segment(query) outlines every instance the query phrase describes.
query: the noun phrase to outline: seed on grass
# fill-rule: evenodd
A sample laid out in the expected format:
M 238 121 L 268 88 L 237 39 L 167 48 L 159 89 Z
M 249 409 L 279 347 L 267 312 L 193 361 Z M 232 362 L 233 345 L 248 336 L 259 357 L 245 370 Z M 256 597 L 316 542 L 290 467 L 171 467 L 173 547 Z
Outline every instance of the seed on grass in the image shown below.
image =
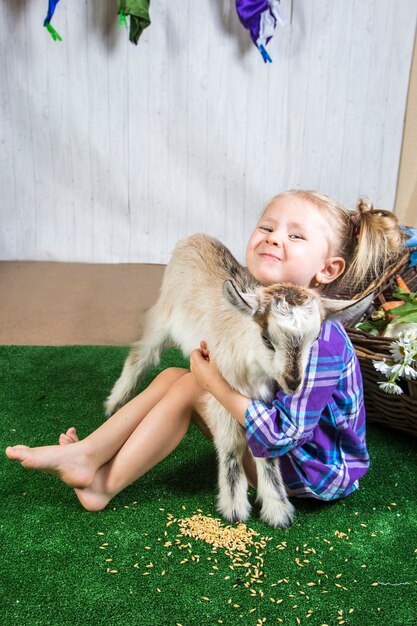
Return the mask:
M 118 573 L 118 570 L 115 569 L 111 569 L 110 572 L 111 573 L 113 574 Z
M 375 582 L 370 585 L 372 586 L 377 586 L 380 584 L 377 582 Z
M 340 573 L 336 575 L 336 577 L 337 579 L 342 577 L 344 575 Z
M 203 595 L 202 600 L 207 601 L 209 601 L 209 598 L 205 596 L 204 597 Z
M 317 584 L 313 582 L 309 582 L 308 584 L 307 582 L 307 586 L 311 587 L 316 585 Z
M 324 575 L 325 572 L 321 570 L 316 570 L 316 573 L 322 575 Z
M 104 560 L 107 562 L 111 562 L 114 560 L 111 558 L 109 558 Z
M 104 536 L 104 532 L 101 532 L 101 531 L 97 533 L 99 536 Z

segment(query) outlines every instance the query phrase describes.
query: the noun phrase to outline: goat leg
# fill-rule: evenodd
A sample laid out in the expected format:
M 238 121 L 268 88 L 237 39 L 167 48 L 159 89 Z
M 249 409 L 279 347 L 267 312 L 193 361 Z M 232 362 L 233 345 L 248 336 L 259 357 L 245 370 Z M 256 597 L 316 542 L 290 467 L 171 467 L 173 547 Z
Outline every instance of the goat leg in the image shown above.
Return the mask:
M 144 331 L 141 339 L 133 344 L 126 360 L 121 374 L 104 404 L 106 415 L 109 416 L 114 413 L 129 400 L 135 389 L 142 375 L 152 367 L 158 364 L 160 360 L 160 355 L 168 336 L 168 320 L 160 311 L 157 303 L 148 313 L 146 318 Z
M 214 438 L 214 443 L 217 451 L 219 468 L 218 473 L 219 488 L 218 501 L 218 509 L 224 517 L 232 522 L 243 521 L 248 519 L 251 509 L 247 496 L 248 484 L 243 465 L 243 457 L 246 447 L 246 441 L 242 428 L 235 420 L 214 397 L 210 396 L 207 401 L 207 419 Z
M 274 527 L 287 527 L 292 523 L 295 511 L 294 506 L 290 503 L 282 477 L 279 465 L 279 460 L 274 458 L 273 459 L 255 458 L 257 473 L 257 500 L 262 506 L 260 515 L 263 520 Z

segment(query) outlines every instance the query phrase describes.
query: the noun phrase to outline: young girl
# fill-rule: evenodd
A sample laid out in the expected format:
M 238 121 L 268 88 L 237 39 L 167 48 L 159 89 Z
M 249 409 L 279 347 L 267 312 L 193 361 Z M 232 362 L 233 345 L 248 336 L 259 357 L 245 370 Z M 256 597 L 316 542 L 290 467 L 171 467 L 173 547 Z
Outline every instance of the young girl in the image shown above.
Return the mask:
M 246 431 L 248 447 L 244 466 L 250 483 L 256 486 L 256 471 L 252 456 L 279 457 L 283 476 L 291 495 L 331 500 L 346 496 L 358 487 L 358 480 L 368 470 L 369 462 L 365 439 L 365 418 L 362 383 L 358 362 L 348 336 L 340 324 L 327 321 L 313 347 L 302 390 L 291 397 L 279 390 L 271 407 L 254 398 L 246 397 L 231 388 L 219 372 L 204 342 L 191 354 L 190 371 L 172 367 L 158 375 L 148 387 L 83 440 L 78 439 L 75 429 L 71 428 L 59 438 L 60 445 L 35 448 L 20 445 L 6 448 L 6 456 L 28 468 L 43 470 L 55 474 L 74 489 L 82 506 L 91 511 L 103 509 L 114 496 L 166 457 L 181 441 L 193 419 L 205 435 L 211 436 L 205 420 L 205 396 L 209 392 L 224 406 Z M 327 197 L 314 192 L 291 191 L 275 196 L 267 206 L 247 244 L 246 259 L 248 269 L 258 281 L 266 285 L 282 282 L 290 282 L 325 292 L 334 284 L 341 293 L 347 288 L 352 295 L 365 280 L 371 280 L 381 272 L 389 259 L 402 248 L 402 236 L 394 213 L 377 210 L 360 201 L 357 212 L 349 212 Z

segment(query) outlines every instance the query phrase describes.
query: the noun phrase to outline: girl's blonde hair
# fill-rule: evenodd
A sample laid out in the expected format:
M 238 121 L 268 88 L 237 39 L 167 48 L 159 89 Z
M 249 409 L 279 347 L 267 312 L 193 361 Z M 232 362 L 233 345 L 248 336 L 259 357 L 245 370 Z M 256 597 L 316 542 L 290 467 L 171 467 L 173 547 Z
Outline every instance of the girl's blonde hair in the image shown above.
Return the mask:
M 313 204 L 327 218 L 330 223 L 332 234 L 331 238 L 332 256 L 340 256 L 345 260 L 346 266 L 345 272 L 326 288 L 326 292 L 352 295 L 361 291 L 371 282 L 381 274 L 392 259 L 399 255 L 406 237 L 398 224 L 397 218 L 393 212 L 387 210 L 375 209 L 369 200 L 361 199 L 357 202 L 356 210 L 351 211 L 346 209 L 338 203 L 327 196 L 314 191 L 304 190 L 291 190 L 274 196 L 271 202 L 287 196 L 297 196 Z

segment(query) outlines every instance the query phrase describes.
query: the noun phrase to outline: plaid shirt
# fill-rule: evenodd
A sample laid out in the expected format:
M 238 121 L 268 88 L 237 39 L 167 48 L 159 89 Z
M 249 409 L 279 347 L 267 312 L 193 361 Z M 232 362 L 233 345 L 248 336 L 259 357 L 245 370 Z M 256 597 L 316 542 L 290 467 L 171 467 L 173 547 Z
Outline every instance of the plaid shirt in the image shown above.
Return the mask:
M 249 447 L 255 457 L 280 457 L 280 465 L 285 483 L 297 496 L 331 500 L 346 496 L 358 488 L 358 479 L 365 474 L 369 466 L 369 457 L 366 446 L 365 433 L 365 416 L 362 380 L 359 364 L 352 345 L 342 325 L 332 322 L 325 322 L 319 338 L 313 345 L 303 387 L 299 393 L 291 396 L 279 390 L 271 406 L 253 399 L 246 412 L 246 435 Z

